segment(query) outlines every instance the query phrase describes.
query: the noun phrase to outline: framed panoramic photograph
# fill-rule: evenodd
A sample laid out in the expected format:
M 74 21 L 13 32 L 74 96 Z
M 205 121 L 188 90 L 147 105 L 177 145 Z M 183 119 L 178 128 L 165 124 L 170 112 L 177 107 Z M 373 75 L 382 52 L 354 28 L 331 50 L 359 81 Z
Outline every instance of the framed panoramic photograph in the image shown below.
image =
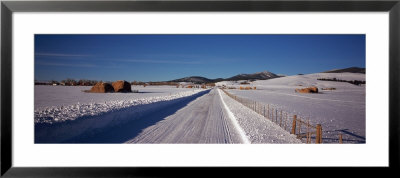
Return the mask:
M 385 171 L 396 169 L 399 161 L 398 148 L 399 54 L 400 1 L 138 1 L 2 1 L 1 9 L 1 174 L 5 176 L 57 176 L 95 177 L 158 176 L 179 175 L 182 170 L 199 172 L 216 171 L 234 171 L 246 167 L 266 168 L 277 167 L 291 168 L 304 167 L 375 167 Z M 253 169 L 257 175 L 265 170 Z
M 36 34 L 34 40 L 35 53 L 34 60 L 34 114 L 35 124 L 34 133 L 35 143 L 213 143 L 261 143 L 268 144 L 291 143 L 366 143 L 365 124 L 365 96 L 366 92 L 365 71 L 365 34 L 353 34 L 336 35 L 328 34 L 317 35 L 249 34 L 126 34 L 120 35 L 110 34 L 90 35 L 74 34 Z

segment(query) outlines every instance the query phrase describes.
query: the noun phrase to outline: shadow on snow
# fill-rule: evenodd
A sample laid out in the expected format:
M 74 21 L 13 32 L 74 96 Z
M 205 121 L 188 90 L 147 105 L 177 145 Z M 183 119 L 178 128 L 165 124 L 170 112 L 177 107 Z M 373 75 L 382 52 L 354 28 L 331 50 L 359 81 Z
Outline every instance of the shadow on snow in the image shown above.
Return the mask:
M 174 114 L 177 111 L 186 106 L 195 99 L 211 91 L 207 90 L 193 95 L 168 101 L 162 101 L 149 104 L 134 106 L 106 113 L 96 116 L 87 116 L 71 121 L 67 121 L 62 123 L 50 124 L 35 124 L 35 143 L 123 143 L 135 137 L 146 128 L 153 125 L 167 117 Z

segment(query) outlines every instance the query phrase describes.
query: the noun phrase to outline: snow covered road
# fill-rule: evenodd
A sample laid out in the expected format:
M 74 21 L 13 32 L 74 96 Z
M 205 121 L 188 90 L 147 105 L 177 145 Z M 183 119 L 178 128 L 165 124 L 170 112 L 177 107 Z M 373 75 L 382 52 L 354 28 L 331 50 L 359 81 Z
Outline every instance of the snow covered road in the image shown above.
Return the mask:
M 189 91 L 182 93 L 178 96 L 172 95 L 167 97 L 155 98 L 153 102 L 137 104 L 123 100 L 106 103 L 127 103 L 127 107 L 122 107 L 91 116 L 84 116 L 73 119 L 65 119 L 60 121 L 48 122 L 37 122 L 35 125 L 35 143 L 159 143 L 196 143 L 200 144 L 209 143 L 213 144 L 230 143 L 246 144 L 253 143 L 302 143 L 295 136 L 290 134 L 275 124 L 229 97 L 219 89 L 215 88 L 210 90 Z M 82 107 L 78 107 L 80 112 Z
M 217 89 L 214 89 L 209 93 L 198 98 L 182 109 L 154 125 L 145 129 L 145 130 L 136 137 L 127 143 L 239 143 L 248 142 L 238 131 L 239 127 L 235 126 L 228 115 L 226 109 L 223 104 Z
M 278 126 L 228 97 L 219 90 L 215 88 L 209 93 L 198 98 L 177 112 L 154 125 L 143 130 L 138 136 L 126 143 L 242 143 L 246 144 L 253 143 L 302 143 L 292 135 L 291 135 Z

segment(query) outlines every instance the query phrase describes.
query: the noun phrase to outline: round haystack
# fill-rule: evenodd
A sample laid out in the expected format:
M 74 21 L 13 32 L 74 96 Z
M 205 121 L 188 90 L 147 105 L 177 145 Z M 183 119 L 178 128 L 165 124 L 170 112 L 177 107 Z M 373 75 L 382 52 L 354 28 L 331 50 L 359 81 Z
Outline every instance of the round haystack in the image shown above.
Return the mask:
M 310 87 L 306 88 L 300 89 L 295 89 L 295 92 L 300 93 L 318 93 L 318 88 L 316 87 Z
M 318 88 L 316 87 L 311 87 L 307 88 L 309 89 L 311 93 L 318 93 Z
M 130 83 L 126 81 L 119 80 L 117 81 L 112 83 L 112 87 L 113 87 L 115 92 L 132 92 L 131 88 L 131 84 Z
M 101 93 L 114 92 L 114 89 L 112 85 L 108 83 L 100 82 L 96 83 L 91 89 L 90 92 L 97 93 Z

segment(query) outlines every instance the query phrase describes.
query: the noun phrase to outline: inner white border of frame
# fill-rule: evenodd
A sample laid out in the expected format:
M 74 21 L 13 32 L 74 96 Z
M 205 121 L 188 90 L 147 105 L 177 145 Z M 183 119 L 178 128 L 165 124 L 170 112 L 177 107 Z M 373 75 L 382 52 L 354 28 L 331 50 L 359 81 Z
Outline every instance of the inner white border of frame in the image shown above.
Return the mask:
M 14 13 L 13 24 L 13 112 L 13 167 L 85 167 L 89 166 L 104 167 L 131 166 L 135 167 L 150 166 L 329 166 L 388 166 L 388 41 L 388 13 L 379 12 L 367 13 L 265 13 L 261 12 L 203 13 L 186 12 L 170 13 L 138 12 L 140 13 Z M 34 34 L 366 34 L 366 78 L 368 82 L 366 89 L 366 144 L 324 144 L 320 145 L 294 144 L 254 144 L 250 145 L 210 144 L 34 144 L 34 105 L 33 85 L 34 79 Z

